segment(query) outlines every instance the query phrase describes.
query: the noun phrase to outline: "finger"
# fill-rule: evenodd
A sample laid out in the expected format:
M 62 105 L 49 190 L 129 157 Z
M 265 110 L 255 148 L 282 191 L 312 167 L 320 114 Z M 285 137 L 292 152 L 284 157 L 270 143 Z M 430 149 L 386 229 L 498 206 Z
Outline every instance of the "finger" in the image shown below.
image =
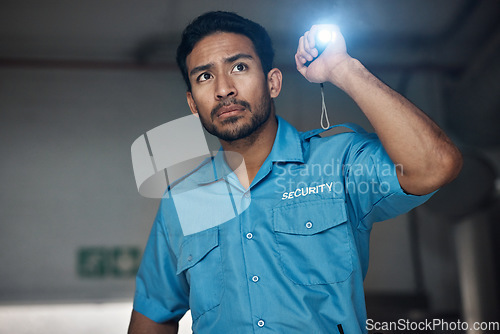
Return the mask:
M 302 65 L 306 63 L 307 61 L 307 59 L 303 57 L 298 54 L 297 55 L 296 53 L 295 58 L 297 65 L 301 64 Z
M 306 72 L 307 71 L 307 67 L 304 65 L 306 61 L 305 58 L 301 57 L 298 53 L 295 56 L 295 60 L 297 69 L 304 77 Z
M 313 58 L 318 56 L 318 51 L 315 47 L 315 42 L 313 37 L 312 39 L 313 41 L 311 45 L 311 34 L 309 31 L 305 33 L 304 38 L 304 47 L 307 53 L 308 52 Z
M 305 39 L 303 35 L 299 40 L 299 43 L 297 51 L 298 55 L 305 59 L 307 60 L 305 61 L 312 61 L 313 57 L 310 53 L 306 51 L 305 46 Z
M 312 47 L 314 48 L 316 45 L 316 40 L 315 40 L 317 33 L 319 29 L 317 25 L 313 25 L 309 31 L 308 38 L 308 44 Z

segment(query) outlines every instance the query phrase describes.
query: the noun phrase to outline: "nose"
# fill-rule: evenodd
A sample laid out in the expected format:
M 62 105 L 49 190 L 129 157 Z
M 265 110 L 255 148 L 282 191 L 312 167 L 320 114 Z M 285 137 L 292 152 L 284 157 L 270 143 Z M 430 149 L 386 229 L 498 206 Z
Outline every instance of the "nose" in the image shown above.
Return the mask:
M 232 79 L 224 75 L 219 75 L 217 79 L 216 80 L 216 89 L 215 93 L 216 97 L 217 100 L 221 100 L 231 96 L 233 96 L 237 95 L 237 91 Z

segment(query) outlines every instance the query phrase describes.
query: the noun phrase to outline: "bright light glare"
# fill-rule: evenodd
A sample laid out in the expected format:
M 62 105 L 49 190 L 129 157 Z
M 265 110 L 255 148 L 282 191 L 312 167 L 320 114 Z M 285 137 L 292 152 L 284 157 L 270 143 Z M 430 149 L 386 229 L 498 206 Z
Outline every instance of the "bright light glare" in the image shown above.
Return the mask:
M 335 40 L 336 36 L 336 32 L 335 31 L 325 30 L 320 30 L 317 35 L 317 39 L 320 44 L 324 45 Z

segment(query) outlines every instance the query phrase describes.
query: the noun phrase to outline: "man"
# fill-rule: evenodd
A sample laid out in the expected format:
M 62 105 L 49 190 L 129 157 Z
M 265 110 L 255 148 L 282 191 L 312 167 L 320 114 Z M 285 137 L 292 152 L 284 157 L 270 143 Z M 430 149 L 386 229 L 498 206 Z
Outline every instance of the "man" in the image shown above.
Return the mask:
M 350 95 L 369 119 L 378 136 L 360 131 L 320 138 L 318 129 L 302 134 L 276 115 L 273 100 L 281 91 L 282 73 L 272 65 L 273 54 L 270 39 L 262 27 L 233 13 L 212 12 L 201 16 L 187 27 L 178 50 L 178 62 L 188 87 L 187 100 L 191 111 L 198 115 L 204 127 L 220 139 L 223 150 L 169 189 L 171 196 L 162 200 L 137 278 L 137 287 L 129 333 L 177 333 L 177 321 L 191 308 L 194 333 L 366 333 L 366 314 L 362 284 L 368 265 L 368 242 L 372 223 L 401 214 L 422 203 L 436 190 L 457 176 L 462 162 L 460 153 L 437 125 L 411 103 L 382 83 L 366 70 L 361 63 L 347 54 L 344 39 L 337 30 L 337 39 L 319 56 L 315 46 L 315 37 L 320 27 L 314 26 L 300 38 L 295 58 L 298 70 L 308 81 L 317 83 L 330 82 Z M 188 232 L 188 227 L 204 225 L 220 213 L 212 208 L 219 202 L 211 199 L 221 189 L 228 189 L 235 216 Z M 236 152 L 243 157 L 246 169 L 237 168 L 241 163 L 226 152 Z M 175 189 L 184 201 L 176 201 Z

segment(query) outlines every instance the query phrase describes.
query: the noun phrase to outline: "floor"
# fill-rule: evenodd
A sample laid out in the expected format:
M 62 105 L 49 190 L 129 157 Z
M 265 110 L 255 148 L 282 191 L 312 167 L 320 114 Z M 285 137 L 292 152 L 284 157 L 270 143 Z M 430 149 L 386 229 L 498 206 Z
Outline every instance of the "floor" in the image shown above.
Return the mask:
M 94 304 L 94 303 L 83 304 L 17 305 L 12 306 L 0 305 L 0 333 L 19 334 L 36 334 L 40 333 L 63 334 L 71 333 L 74 334 L 86 334 L 90 333 L 97 334 L 123 334 L 127 332 L 132 304 L 131 300 L 122 302 Z M 191 320 L 189 311 L 180 322 L 179 334 L 190 334 Z

